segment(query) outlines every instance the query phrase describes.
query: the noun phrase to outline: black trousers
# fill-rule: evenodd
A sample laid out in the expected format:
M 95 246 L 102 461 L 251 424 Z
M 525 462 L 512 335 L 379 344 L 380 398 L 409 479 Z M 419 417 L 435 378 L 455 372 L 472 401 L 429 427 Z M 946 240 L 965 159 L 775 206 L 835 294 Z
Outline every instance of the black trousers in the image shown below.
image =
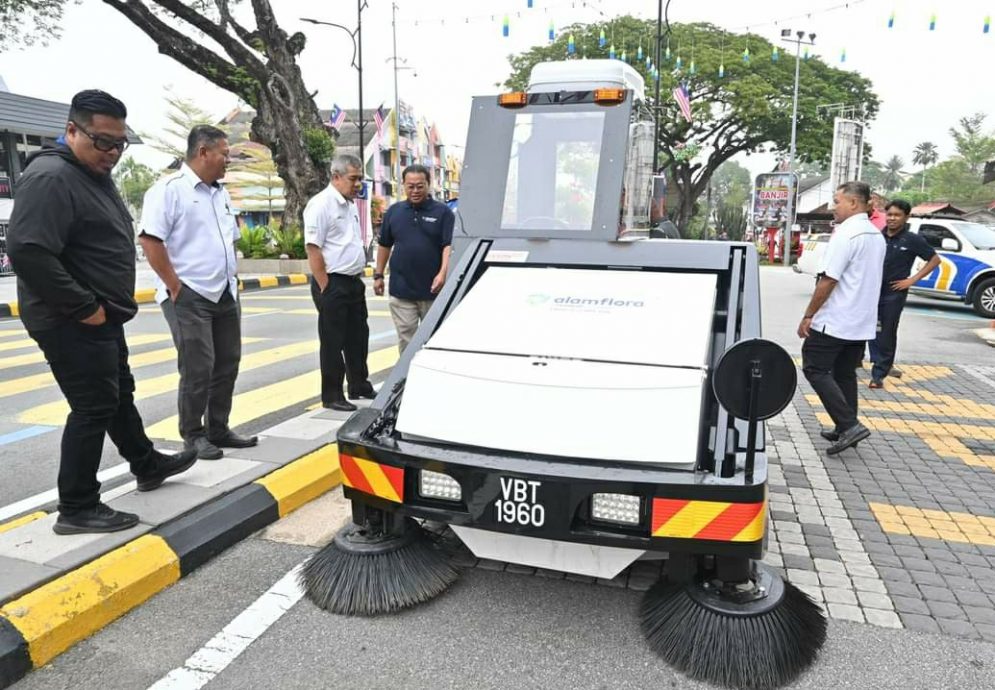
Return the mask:
M 845 431 L 858 423 L 858 387 L 856 370 L 862 363 L 865 342 L 844 340 L 813 330 L 802 346 L 803 373 L 816 392 L 839 432 Z
M 321 379 L 321 400 L 324 405 L 343 399 L 343 381 L 348 380 L 348 391 L 351 396 L 372 392 L 367 363 L 369 335 L 368 316 L 365 294 L 366 287 L 360 277 L 328 273 L 328 283 L 324 292 L 320 291 L 317 282 L 312 278 L 311 286 L 312 296 L 319 315 L 318 321 Z
M 59 511 L 65 515 L 94 507 L 99 501 L 100 484 L 97 477 L 106 433 L 138 477 L 156 469 L 152 443 L 145 433 L 142 420 L 134 404 L 135 382 L 128 363 L 128 350 L 122 325 L 108 322 L 100 326 L 69 323 L 54 329 L 28 333 L 38 343 L 71 409 L 62 437 L 60 468 L 58 477 Z
M 211 439 L 222 439 L 230 430 L 228 425 L 235 383 L 239 368 L 241 352 L 240 307 L 227 288 L 218 303 L 212 302 L 184 285 L 175 303 L 168 299 L 161 305 L 178 353 L 178 369 L 180 376 L 178 399 L 179 433 L 188 444 L 198 437 L 206 436 Z
M 872 374 L 872 379 L 879 381 L 883 380 L 888 374 L 893 366 L 897 349 L 897 334 L 901 315 L 907 300 L 907 291 L 890 291 L 880 297 L 878 308 L 878 330 L 876 339 L 869 341 L 868 347 L 870 358 L 873 363 Z

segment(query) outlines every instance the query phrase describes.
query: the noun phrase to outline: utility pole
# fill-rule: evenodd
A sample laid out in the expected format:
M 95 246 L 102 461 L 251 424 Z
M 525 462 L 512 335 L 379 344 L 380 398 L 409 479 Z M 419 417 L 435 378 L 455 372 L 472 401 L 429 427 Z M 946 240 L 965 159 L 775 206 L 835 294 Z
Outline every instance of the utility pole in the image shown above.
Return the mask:
M 660 145 L 659 140 L 660 120 L 662 107 L 660 102 L 661 86 L 659 75 L 656 79 L 655 98 L 654 139 L 652 170 L 654 176 L 658 171 L 658 165 Z M 658 0 L 658 12 L 656 46 L 654 68 L 659 71 L 661 53 L 663 15 L 663 0 Z
M 401 184 L 400 169 L 400 131 L 399 122 L 400 118 L 398 80 L 396 14 L 397 6 L 395 1 L 392 5 L 393 56 L 394 78 L 394 105 L 395 147 L 396 154 L 394 162 L 394 195 L 396 200 L 400 202 L 401 196 L 400 188 Z
M 799 83 L 800 75 L 800 50 L 802 45 L 814 45 L 816 34 L 808 33 L 808 41 L 804 40 L 807 32 L 800 30 L 795 32 L 797 38 L 791 38 L 791 29 L 785 29 L 781 31 L 782 40 L 796 45 L 796 54 L 790 143 L 789 152 L 789 173 L 795 175 L 796 137 Z M 784 240 L 782 252 L 784 266 L 791 266 L 791 245 L 795 211 L 794 206 L 797 184 L 789 191 L 786 208 L 785 229 Z
M 366 5 L 366 0 L 357 0 L 357 25 L 356 34 L 358 57 L 358 61 L 357 65 L 359 86 L 358 92 L 359 100 L 358 131 L 359 137 L 359 158 L 362 164 L 362 172 L 364 180 L 366 176 L 366 168 L 364 138 L 364 130 L 363 89 L 362 66 L 362 12 Z

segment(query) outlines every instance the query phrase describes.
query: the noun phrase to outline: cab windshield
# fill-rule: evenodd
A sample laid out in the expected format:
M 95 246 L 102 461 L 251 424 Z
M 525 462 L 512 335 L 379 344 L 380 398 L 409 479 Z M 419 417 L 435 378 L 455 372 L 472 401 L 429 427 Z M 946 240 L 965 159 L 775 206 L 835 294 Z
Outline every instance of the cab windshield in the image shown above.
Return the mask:
M 953 221 L 952 224 L 977 250 L 988 250 L 995 249 L 995 230 L 988 226 L 978 223 L 958 221 Z

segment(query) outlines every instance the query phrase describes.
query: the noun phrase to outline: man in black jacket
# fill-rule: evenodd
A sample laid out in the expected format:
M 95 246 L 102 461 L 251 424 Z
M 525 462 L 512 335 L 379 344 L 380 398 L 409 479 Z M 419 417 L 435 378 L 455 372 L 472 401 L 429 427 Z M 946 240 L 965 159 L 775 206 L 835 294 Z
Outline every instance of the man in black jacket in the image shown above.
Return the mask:
M 134 403 L 135 384 L 129 365 L 123 325 L 138 312 L 134 298 L 136 252 L 131 218 L 109 175 L 127 146 L 124 104 L 103 91 L 82 91 L 73 98 L 63 146 L 45 148 L 29 158 L 17 188 L 17 201 L 9 225 L 8 252 L 16 272 L 20 316 L 30 336 L 38 343 L 70 407 L 62 441 L 58 484 L 60 513 L 53 530 L 59 534 L 119 531 L 138 524 L 138 515 L 116 511 L 101 502 L 97 477 L 105 433 L 109 435 L 137 478 L 139 491 L 155 490 L 168 477 L 189 469 L 196 460 L 195 450 L 166 456 L 153 448 Z

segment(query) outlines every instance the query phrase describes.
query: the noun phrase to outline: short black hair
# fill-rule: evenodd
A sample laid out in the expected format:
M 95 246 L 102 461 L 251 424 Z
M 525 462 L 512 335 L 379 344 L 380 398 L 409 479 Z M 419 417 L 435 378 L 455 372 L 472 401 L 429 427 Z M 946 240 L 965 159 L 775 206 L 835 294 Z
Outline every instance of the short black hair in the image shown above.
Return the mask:
M 411 164 L 404 168 L 402 175 L 402 184 L 408 174 L 422 174 L 425 176 L 426 182 L 431 183 L 431 172 L 426 166 L 419 164 Z
M 886 210 L 890 209 L 891 207 L 895 207 L 902 211 L 906 215 L 910 215 L 912 210 L 911 204 L 907 201 L 903 199 L 895 199 L 886 205 Z
M 842 184 L 837 189 L 846 195 L 856 197 L 865 204 L 869 203 L 871 199 L 871 190 L 869 185 L 863 182 L 857 181 L 849 181 Z
M 222 130 L 211 125 L 198 125 L 192 128 L 188 136 L 187 143 L 186 159 L 191 160 L 196 156 L 198 151 L 201 146 L 212 147 L 222 140 L 226 140 L 228 135 Z
M 78 92 L 72 99 L 68 119 L 73 122 L 84 125 L 89 125 L 92 121 L 94 115 L 104 115 L 124 120 L 127 116 L 127 110 L 124 103 L 102 90 L 91 89 Z

